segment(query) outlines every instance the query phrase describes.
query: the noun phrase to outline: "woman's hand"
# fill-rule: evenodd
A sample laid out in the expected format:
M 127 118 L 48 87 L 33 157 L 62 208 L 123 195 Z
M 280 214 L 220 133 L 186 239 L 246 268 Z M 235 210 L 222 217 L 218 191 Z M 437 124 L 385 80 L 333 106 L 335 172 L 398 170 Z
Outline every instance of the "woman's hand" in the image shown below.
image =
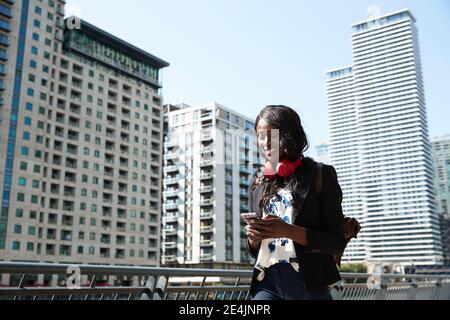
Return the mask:
M 277 217 L 270 217 L 263 220 L 253 220 L 247 227 L 248 230 L 251 230 L 252 234 L 259 238 L 263 240 L 273 238 L 291 238 L 291 225 L 287 223 L 281 219 Z
M 263 239 L 259 236 L 259 232 L 252 226 L 255 221 L 258 221 L 255 219 L 248 219 L 246 221 L 247 225 L 246 228 L 245 226 L 246 234 L 252 245 L 252 246 L 256 246 L 260 244 L 262 240 Z

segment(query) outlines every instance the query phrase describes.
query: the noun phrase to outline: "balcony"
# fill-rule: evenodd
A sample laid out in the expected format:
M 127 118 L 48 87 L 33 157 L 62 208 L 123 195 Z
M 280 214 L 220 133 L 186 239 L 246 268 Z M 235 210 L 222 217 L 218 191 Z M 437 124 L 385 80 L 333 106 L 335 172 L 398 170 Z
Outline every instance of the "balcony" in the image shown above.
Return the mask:
M 247 186 L 248 188 L 249 184 L 249 180 L 247 179 L 240 179 L 240 184 L 244 186 Z
M 211 226 L 203 226 L 201 227 L 200 228 L 200 233 L 209 233 L 213 232 L 213 227 Z
M 11 32 L 11 25 L 9 21 L 2 20 L 2 22 L 0 24 L 0 30 L 6 31 L 7 32 Z
M 213 199 L 201 199 L 200 202 L 200 206 L 212 206 L 214 203 Z
M 0 44 L 5 45 L 3 46 L 8 46 L 10 45 L 9 38 L 8 36 L 1 34 L 0 35 Z
M 201 160 L 200 162 L 200 166 L 202 167 L 206 167 L 213 166 L 214 164 L 214 160 L 210 159 L 206 159 L 208 160 Z
M 179 178 L 178 176 L 175 178 L 167 178 L 163 180 L 163 185 L 164 185 L 167 186 L 165 185 L 179 184 Z
M 239 170 L 241 173 L 250 174 L 252 174 L 251 170 L 247 167 L 243 167 L 241 166 Z
M 177 235 L 177 230 L 172 228 L 165 228 L 167 229 L 162 229 L 162 235 L 165 236 Z
M 4 49 L 0 49 L 0 60 L 4 61 L 8 61 L 8 54 L 6 50 Z
M 201 141 L 204 142 L 213 140 L 212 134 L 210 133 L 203 133 L 201 136 Z
M 165 142 L 164 143 L 164 147 L 167 148 L 171 148 L 177 146 L 178 146 L 178 142 L 176 141 L 167 141 Z
M 206 193 L 213 192 L 214 190 L 212 185 L 210 186 L 204 186 L 199 189 L 200 193 Z
M 248 191 L 241 190 L 240 192 L 240 196 L 244 197 L 248 197 L 249 193 L 248 195 Z
M 65 177 L 65 182 L 74 183 L 76 183 L 76 178 L 74 177 Z
M 65 13 L 64 14 L 64 9 L 62 7 L 58 6 L 56 10 L 57 14 L 63 17 L 64 17 Z
M 200 246 L 203 247 L 209 247 L 214 245 L 214 244 L 213 240 L 201 240 L 200 242 Z
M 171 210 L 178 209 L 178 203 L 174 202 L 176 203 L 169 203 L 163 204 L 163 209 L 166 210 Z
M 175 242 L 163 242 L 162 245 L 163 249 L 173 249 L 177 248 L 177 243 Z
M 205 147 L 200 149 L 200 153 L 203 155 L 203 154 L 207 154 L 212 153 L 214 149 L 211 147 Z
M 174 214 L 176 215 L 167 215 L 162 217 L 162 222 L 165 223 L 170 223 L 177 222 L 179 218 L 178 214 Z
M 200 177 L 201 180 L 205 180 L 212 179 L 213 177 L 213 173 L 204 173 L 206 174 L 201 174 Z
M 9 283 L 0 287 L 0 296 L 5 300 L 49 300 L 53 299 L 64 300 L 85 300 L 110 299 L 115 298 L 119 300 L 139 299 L 144 300 L 154 299 L 159 300 L 187 300 L 191 299 L 202 300 L 239 300 L 246 301 L 249 297 L 248 289 L 253 273 L 250 263 L 247 270 L 194 269 L 190 268 L 178 268 L 167 276 L 166 268 L 144 267 L 127 267 L 92 265 L 78 265 L 82 274 L 93 281 L 92 285 L 83 286 L 81 290 L 76 290 L 53 283 L 45 287 L 37 287 L 35 283 L 29 283 L 29 275 L 41 274 L 50 279 L 54 276 L 59 275 L 66 279 L 72 274 L 67 274 L 70 265 L 53 263 L 48 264 L 32 263 L 0 262 L 0 274 L 11 275 L 17 275 L 22 281 L 15 284 Z M 341 273 L 344 282 L 335 285 L 330 289 L 334 300 L 450 300 L 450 293 L 448 289 L 450 282 L 450 275 L 391 274 Z M 112 286 L 102 286 L 96 281 L 104 276 L 125 276 L 129 279 L 148 274 L 152 275 L 157 279 L 162 278 L 169 281 L 164 284 L 157 282 L 155 293 L 152 297 L 148 297 L 148 283 L 140 283 L 136 286 L 119 282 L 115 282 Z M 199 277 L 204 280 L 203 289 L 199 289 L 198 284 L 187 282 L 194 277 Z M 176 254 L 161 256 L 164 263 L 176 262 Z M 55 254 L 54 246 L 49 245 L 46 253 Z M 201 258 L 210 258 L 211 253 L 204 253 Z M 368 286 L 369 279 L 374 279 L 377 283 Z M 220 278 L 220 283 L 209 279 Z M 101 251 L 106 256 L 109 252 Z
M 200 215 L 200 219 L 204 220 L 213 219 L 214 215 L 212 211 L 208 212 L 201 212 Z
M 163 262 L 166 263 L 175 262 L 177 261 L 176 256 L 177 255 L 164 255 L 161 257 Z
M 178 189 L 174 189 L 172 190 L 168 190 L 163 192 L 163 195 L 168 198 L 169 197 L 178 197 L 180 191 Z
M 12 13 L 11 8 L 7 7 L 2 4 L 0 7 L 0 14 L 8 18 L 12 18 L 13 17 Z
M 56 21 L 56 25 L 60 28 L 64 29 L 65 28 L 65 24 L 63 19 L 62 18 L 58 18 Z
M 175 172 L 179 170 L 178 167 L 179 166 L 174 165 L 172 166 L 168 166 L 164 167 L 164 172 L 167 173 L 171 172 Z
M 172 152 L 170 152 L 164 155 L 164 160 L 173 160 L 178 159 L 180 155 L 178 153 Z
M 210 253 L 205 253 L 207 254 L 201 254 L 200 256 L 200 260 L 212 260 L 214 259 L 214 255 Z

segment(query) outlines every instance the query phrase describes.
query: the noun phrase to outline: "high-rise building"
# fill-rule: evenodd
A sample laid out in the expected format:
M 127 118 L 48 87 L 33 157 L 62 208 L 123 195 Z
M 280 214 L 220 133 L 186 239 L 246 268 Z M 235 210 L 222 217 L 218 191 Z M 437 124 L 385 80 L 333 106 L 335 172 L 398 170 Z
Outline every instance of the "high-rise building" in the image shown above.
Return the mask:
M 329 144 L 324 142 L 323 142 L 316 146 L 316 152 L 317 156 L 315 158 L 316 161 L 319 162 L 326 164 L 328 164 L 330 163 L 329 154 Z
M 450 263 L 450 135 L 439 137 L 431 139 L 434 166 L 435 186 L 437 193 L 436 200 L 441 219 L 441 227 L 442 239 L 444 254 L 444 258 L 447 264 Z
M 250 259 L 245 248 L 245 239 L 244 224 L 239 213 L 248 212 L 248 192 L 249 182 L 258 159 L 256 139 L 253 120 L 239 114 L 216 103 L 193 107 L 186 105 L 167 105 L 165 114 L 164 171 L 162 234 L 162 264 L 173 264 L 249 263 Z
M 2 202 L 0 221 L 0 260 L 25 261 L 143 265 L 153 266 L 159 263 L 162 153 L 163 106 L 160 77 L 161 69 L 168 66 L 166 62 L 84 21 L 71 18 L 75 23 L 69 27 L 64 18 L 64 0 L 31 1 L 0 1 L 0 71 L 1 83 L 0 128 L 0 195 Z
M 442 263 L 442 250 L 437 210 L 436 206 L 430 143 L 428 137 L 428 131 L 416 21 L 410 11 L 406 9 L 354 24 L 352 28 L 353 65 L 327 72 L 327 84 L 330 136 L 330 158 L 337 171 L 344 194 L 343 208 L 346 215 L 354 216 L 362 222 L 363 228 L 360 238 L 351 242 L 342 262 L 360 262 L 365 260 L 383 263 L 397 263 L 403 265 L 432 265 Z

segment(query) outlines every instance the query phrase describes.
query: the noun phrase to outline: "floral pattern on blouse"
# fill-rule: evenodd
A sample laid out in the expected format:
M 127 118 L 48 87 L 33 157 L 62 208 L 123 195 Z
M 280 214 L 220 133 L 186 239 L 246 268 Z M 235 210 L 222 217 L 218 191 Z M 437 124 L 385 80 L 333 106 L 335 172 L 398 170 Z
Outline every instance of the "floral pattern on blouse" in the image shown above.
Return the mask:
M 291 239 L 283 238 L 277 239 L 266 239 L 262 241 L 257 261 L 255 267 L 261 271 L 258 277 L 260 281 L 264 278 L 264 269 L 276 264 L 286 264 L 290 263 L 296 271 L 299 271 L 294 243 Z M 290 191 L 285 189 L 283 189 L 278 192 L 278 197 L 274 196 L 268 204 L 264 213 L 264 217 L 270 215 L 278 217 L 287 223 L 291 224 L 294 212 L 292 204 L 293 197 Z

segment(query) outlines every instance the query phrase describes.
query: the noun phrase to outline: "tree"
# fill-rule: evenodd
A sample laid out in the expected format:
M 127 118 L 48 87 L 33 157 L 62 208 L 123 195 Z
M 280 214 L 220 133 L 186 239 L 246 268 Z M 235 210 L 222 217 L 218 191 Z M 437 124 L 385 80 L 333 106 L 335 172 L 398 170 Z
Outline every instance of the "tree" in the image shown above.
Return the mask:
M 339 270 L 340 272 L 345 273 L 367 273 L 367 266 L 363 264 L 359 263 L 360 264 L 357 263 L 353 264 L 343 264 Z

